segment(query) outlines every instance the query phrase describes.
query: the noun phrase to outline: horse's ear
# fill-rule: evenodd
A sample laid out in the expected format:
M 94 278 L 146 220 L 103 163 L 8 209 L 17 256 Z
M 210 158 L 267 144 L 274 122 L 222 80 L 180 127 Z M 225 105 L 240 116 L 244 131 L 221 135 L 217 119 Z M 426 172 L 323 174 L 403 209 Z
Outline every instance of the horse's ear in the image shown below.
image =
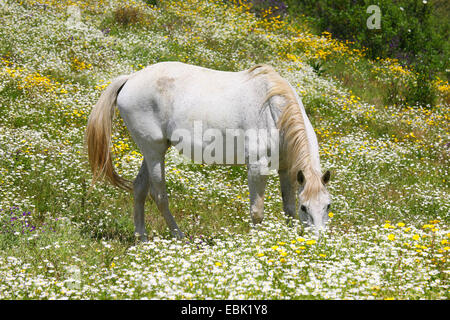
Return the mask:
M 305 179 L 303 172 L 300 170 L 299 172 L 298 170 L 297 176 L 297 180 L 300 185 L 302 185 L 304 183 Z
M 329 182 L 331 175 L 331 173 L 328 169 L 322 177 L 322 180 L 323 184 L 327 184 Z

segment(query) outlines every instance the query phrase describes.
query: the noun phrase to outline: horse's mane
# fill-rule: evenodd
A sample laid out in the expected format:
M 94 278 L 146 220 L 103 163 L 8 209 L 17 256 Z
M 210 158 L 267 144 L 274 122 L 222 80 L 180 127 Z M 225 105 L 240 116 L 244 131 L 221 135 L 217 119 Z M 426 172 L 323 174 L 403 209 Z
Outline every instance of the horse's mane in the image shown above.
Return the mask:
M 263 105 L 275 96 L 280 96 L 284 98 L 286 102 L 282 109 L 276 125 L 282 134 L 283 140 L 281 147 L 282 152 L 286 157 L 286 163 L 292 184 L 297 180 L 297 175 L 300 170 L 303 172 L 306 183 L 302 192 L 302 196 L 308 199 L 317 194 L 323 186 L 321 178 L 321 172 L 315 169 L 312 164 L 311 155 L 303 115 L 293 90 L 287 81 L 280 76 L 271 66 L 258 64 L 247 71 L 254 76 L 266 75 L 269 81 L 270 89 L 265 98 Z

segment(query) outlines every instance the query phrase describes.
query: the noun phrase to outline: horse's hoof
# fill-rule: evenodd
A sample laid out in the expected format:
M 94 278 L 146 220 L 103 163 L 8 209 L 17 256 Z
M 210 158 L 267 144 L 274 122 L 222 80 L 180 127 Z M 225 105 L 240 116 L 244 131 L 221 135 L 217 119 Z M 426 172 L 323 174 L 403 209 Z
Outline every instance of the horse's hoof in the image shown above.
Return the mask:
M 179 230 L 174 230 L 173 229 L 172 234 L 177 240 L 182 240 L 185 236 L 183 232 Z
M 135 233 L 135 237 L 138 242 L 142 242 L 143 243 L 148 242 L 147 234 L 143 233 L 145 234 L 141 234 L 137 232 Z
M 264 216 L 262 215 L 257 215 L 255 214 L 251 216 L 252 222 L 253 224 L 258 225 L 256 224 L 261 224 L 263 220 Z

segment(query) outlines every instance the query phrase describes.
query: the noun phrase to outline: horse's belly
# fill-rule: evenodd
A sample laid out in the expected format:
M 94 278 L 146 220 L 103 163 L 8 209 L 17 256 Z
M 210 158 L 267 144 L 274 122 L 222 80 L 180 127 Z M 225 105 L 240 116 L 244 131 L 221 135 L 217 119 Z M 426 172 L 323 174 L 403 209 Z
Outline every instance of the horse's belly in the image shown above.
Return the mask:
M 229 129 L 221 130 L 213 128 L 203 128 L 200 122 L 195 125 L 193 129 L 179 128 L 173 131 L 171 137 L 171 143 L 183 156 L 197 163 L 209 164 L 232 165 L 257 164 L 265 166 L 274 165 L 278 163 L 278 158 L 279 136 L 277 130 L 257 129 L 250 128 L 246 129 Z

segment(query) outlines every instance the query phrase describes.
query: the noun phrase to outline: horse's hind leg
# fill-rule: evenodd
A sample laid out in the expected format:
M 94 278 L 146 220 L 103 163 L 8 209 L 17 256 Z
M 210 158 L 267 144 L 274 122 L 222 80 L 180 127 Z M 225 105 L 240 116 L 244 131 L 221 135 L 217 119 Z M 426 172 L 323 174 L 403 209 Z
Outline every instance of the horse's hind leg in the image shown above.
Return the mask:
M 179 239 L 183 238 L 184 234 L 180 230 L 176 222 L 169 209 L 168 198 L 166 188 L 165 177 L 164 154 L 158 155 L 153 154 L 148 157 L 144 157 L 147 164 L 149 175 L 150 193 L 157 206 L 159 210 L 162 214 L 173 236 L 177 237 Z
M 147 241 L 147 235 L 145 231 L 145 218 L 144 211 L 145 201 L 148 194 L 150 185 L 149 180 L 149 174 L 146 163 L 144 159 L 138 174 L 134 182 L 133 186 L 134 196 L 134 213 L 135 233 L 139 236 L 141 241 Z

